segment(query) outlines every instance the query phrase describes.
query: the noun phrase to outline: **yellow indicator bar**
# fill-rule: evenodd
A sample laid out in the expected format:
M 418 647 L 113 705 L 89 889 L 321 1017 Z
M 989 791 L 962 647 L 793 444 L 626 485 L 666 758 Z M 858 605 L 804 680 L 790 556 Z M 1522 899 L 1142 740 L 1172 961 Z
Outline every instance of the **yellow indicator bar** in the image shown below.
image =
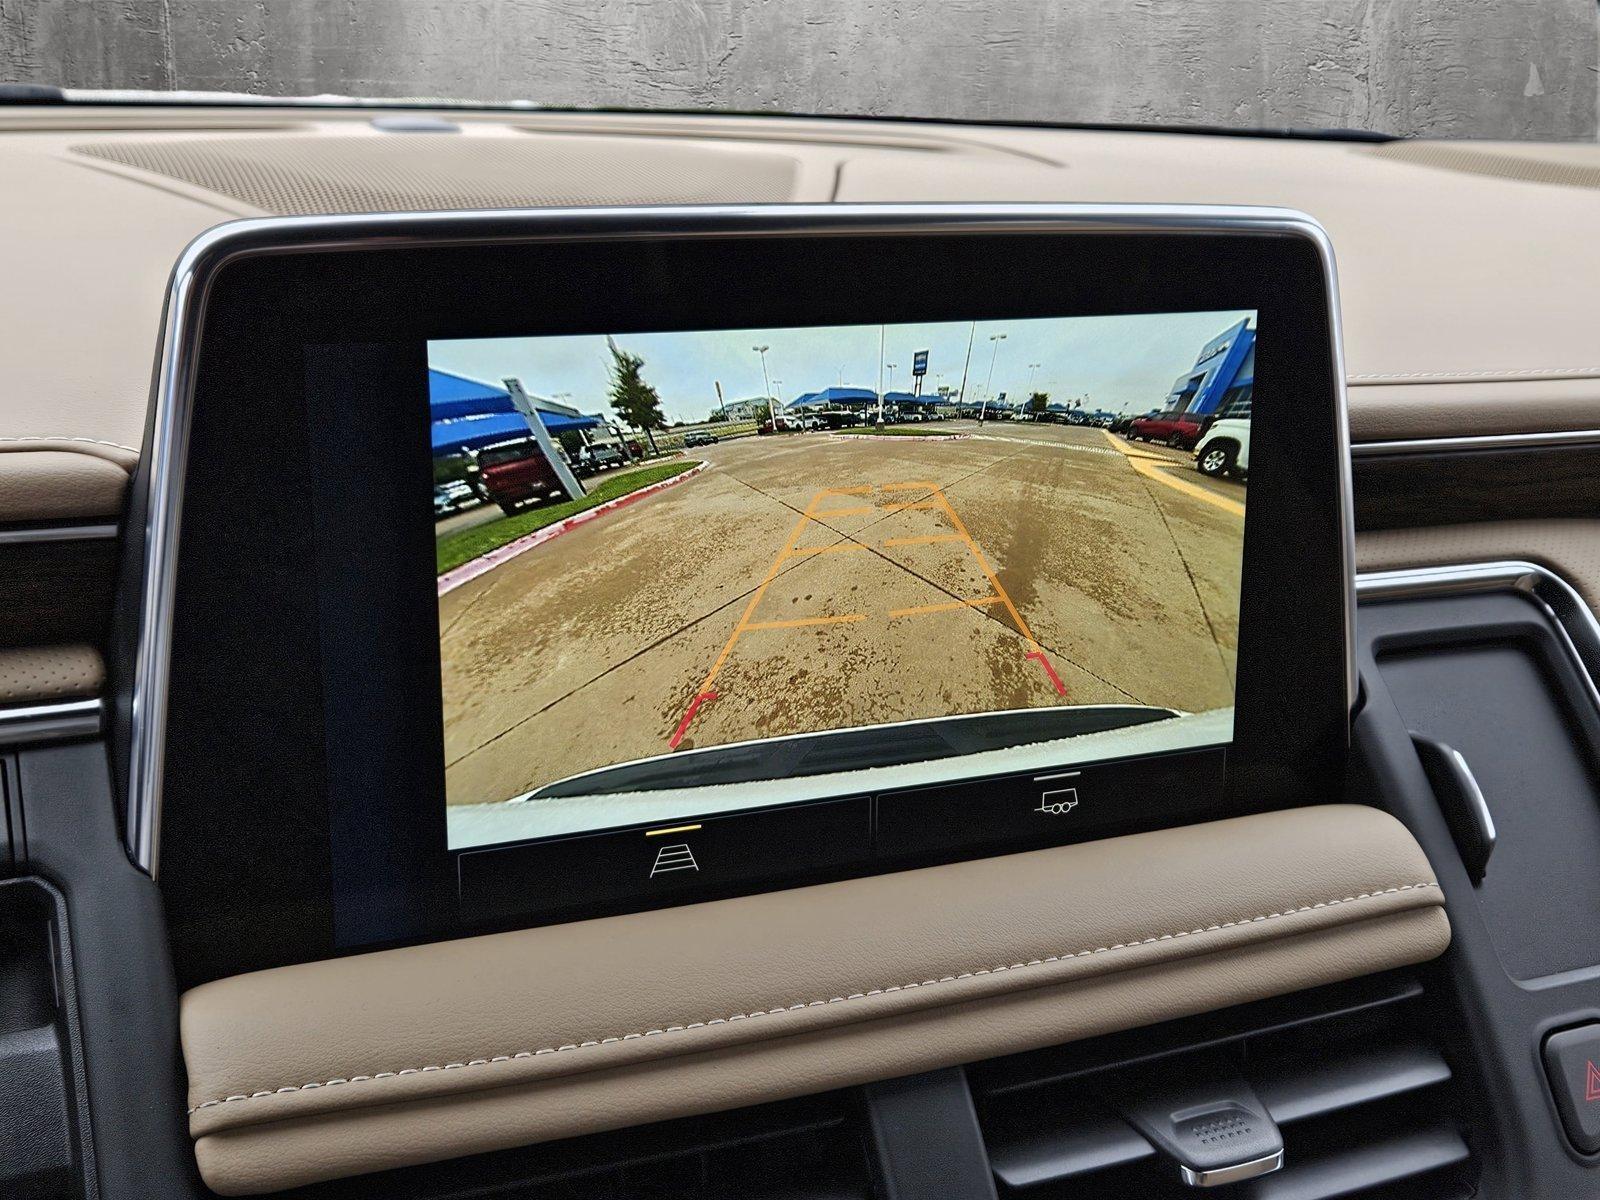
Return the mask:
M 694 824 L 646 831 L 645 836 L 650 837 L 690 832 L 702 829 L 702 824 Z

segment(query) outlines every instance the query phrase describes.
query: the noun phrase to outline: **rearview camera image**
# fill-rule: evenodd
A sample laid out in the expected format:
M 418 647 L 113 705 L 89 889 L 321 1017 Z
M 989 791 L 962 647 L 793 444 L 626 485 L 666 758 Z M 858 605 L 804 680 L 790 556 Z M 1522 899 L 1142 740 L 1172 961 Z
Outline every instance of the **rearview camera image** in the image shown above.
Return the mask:
M 1231 741 L 1257 315 L 1242 311 L 919 324 L 435 341 L 428 349 L 448 829 L 452 849 L 549 837 L 1013 771 L 1042 770 Z

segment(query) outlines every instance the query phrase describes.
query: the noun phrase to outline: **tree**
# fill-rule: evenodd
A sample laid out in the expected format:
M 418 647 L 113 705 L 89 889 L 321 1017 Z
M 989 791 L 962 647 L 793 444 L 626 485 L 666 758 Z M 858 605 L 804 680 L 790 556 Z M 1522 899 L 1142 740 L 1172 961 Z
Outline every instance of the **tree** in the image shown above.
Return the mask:
M 642 379 L 643 360 L 640 356 L 624 351 L 608 338 L 608 346 L 612 357 L 610 405 L 624 423 L 645 431 L 654 454 L 655 446 L 651 430 L 666 428 L 666 420 L 657 390 Z
M 1036 415 L 1044 412 L 1048 404 L 1049 398 L 1048 393 L 1036 391 L 1029 396 L 1026 407 L 1028 412 Z

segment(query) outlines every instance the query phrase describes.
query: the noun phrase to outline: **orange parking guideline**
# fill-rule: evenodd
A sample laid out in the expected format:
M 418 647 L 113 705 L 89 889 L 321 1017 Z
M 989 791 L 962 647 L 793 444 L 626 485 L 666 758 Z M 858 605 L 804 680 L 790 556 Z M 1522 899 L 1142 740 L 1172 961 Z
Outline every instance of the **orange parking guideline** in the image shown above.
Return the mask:
M 942 489 L 938 489 L 937 493 L 955 529 L 965 540 L 990 582 L 995 594 L 1002 602 L 1015 623 L 1017 629 L 1024 637 L 1031 648 L 1024 657 L 1038 662 L 1058 695 L 1065 698 L 1067 693 L 1064 685 L 1050 663 L 1041 646 L 1033 636 L 1029 627 L 975 541 L 957 512 L 949 502 Z
M 949 516 L 956 531 L 966 543 L 988 579 L 995 594 L 1004 605 L 1015 624 L 1016 629 L 1022 634 L 1030 647 L 1030 654 L 1040 652 L 1040 647 L 1030 629 L 1001 583 L 997 575 L 970 534 L 962 520 L 951 505 L 941 489 L 937 494 L 944 510 Z
M 855 613 L 842 615 L 755 622 L 744 625 L 744 631 L 796 628 L 803 627 L 857 622 L 866 619 L 867 613 Z
M 820 492 L 815 495 L 790 532 L 779 555 L 775 557 L 762 581 L 752 596 L 734 629 L 669 739 L 669 749 L 676 750 L 701 707 L 718 696 L 710 687 L 737 641 L 746 628 L 750 618 L 765 592 L 812 517 L 815 506 L 825 493 Z
M 676 750 L 701 707 L 718 696 L 711 688 L 739 639 L 750 631 L 791 629 L 854 623 L 867 619 L 867 613 L 753 622 L 752 617 L 786 560 L 820 554 L 868 550 L 867 544 L 845 541 L 826 546 L 800 548 L 797 544 L 808 524 L 833 516 L 913 510 L 943 510 L 954 529 L 953 533 L 884 539 L 884 547 L 964 542 L 991 585 L 991 595 L 889 610 L 889 619 L 926 614 L 1003 605 L 1028 647 L 1025 658 L 1037 660 L 1056 692 L 1064 697 L 1067 691 L 995 571 L 939 485 L 925 480 L 883 484 L 877 490 L 885 493 L 925 490 L 933 495 L 917 501 L 854 506 L 817 510 L 825 497 L 869 495 L 874 489 L 870 485 L 822 489 L 815 493 L 786 538 L 670 738 L 669 747 Z

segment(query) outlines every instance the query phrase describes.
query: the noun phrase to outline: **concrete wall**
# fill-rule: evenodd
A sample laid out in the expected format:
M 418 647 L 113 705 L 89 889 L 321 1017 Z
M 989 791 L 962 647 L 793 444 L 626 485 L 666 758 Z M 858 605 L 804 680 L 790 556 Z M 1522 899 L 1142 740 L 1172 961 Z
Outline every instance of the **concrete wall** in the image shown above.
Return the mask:
M 1352 126 L 1415 135 L 1594 140 L 1600 53 L 1595 0 L 0 0 L 0 79 L 93 88 L 216 89 L 262 93 L 529 98 L 555 105 L 710 108 L 1085 121 Z

